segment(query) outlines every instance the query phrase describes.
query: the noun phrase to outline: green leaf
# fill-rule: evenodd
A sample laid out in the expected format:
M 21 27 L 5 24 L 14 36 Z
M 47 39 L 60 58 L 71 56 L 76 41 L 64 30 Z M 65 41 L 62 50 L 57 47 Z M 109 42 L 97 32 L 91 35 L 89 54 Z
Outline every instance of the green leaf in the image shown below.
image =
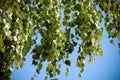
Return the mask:
M 13 11 L 12 7 L 9 7 L 8 10 L 9 13 L 13 13 Z
M 100 57 L 103 57 L 103 53 L 102 50 L 99 54 Z
M 102 35 L 98 35 L 98 41 L 102 40 Z
M 33 65 L 37 65 L 38 63 L 38 61 L 34 60 L 32 62 Z M 35 56 L 34 54 L 33 57 Z
M 114 44 L 114 41 L 112 40 L 109 41 L 111 42 L 109 43 Z
M 65 32 L 66 35 L 66 37 L 69 41 L 70 37 L 70 29 L 66 29 L 66 34 Z
M 20 68 L 23 68 L 24 65 L 23 60 L 20 64 Z
M 61 38 L 62 40 L 66 41 L 67 39 L 65 35 L 63 34 L 62 33 Z
M 54 80 L 60 80 L 57 78 L 53 78 L 55 79 L 51 79 Z
M 37 73 L 38 74 L 39 74 L 41 69 L 42 69 L 42 64 L 40 62 L 39 65 L 36 66 L 38 66 L 36 71 Z
M 45 76 L 44 80 L 48 80 L 48 76 Z
M 61 68 L 61 64 L 60 65 L 59 63 L 58 68 Z
M 16 66 L 16 70 L 18 70 L 20 68 L 18 64 Z
M 117 37 L 120 41 L 120 33 L 118 33 Z
M 28 30 L 29 33 L 32 37 L 34 34 L 34 30 L 31 25 Z
M 58 47 L 62 47 L 63 45 L 63 43 L 61 42 L 59 42 L 57 43 Z
M 34 77 L 32 77 L 31 80 L 34 80 Z
M 15 57 L 17 62 L 20 62 L 21 60 L 21 56 L 20 55 L 16 55 L 16 57 Z
M 74 38 L 74 34 L 71 34 L 71 38 Z
M 52 77 L 53 79 L 54 74 L 53 76 L 53 73 L 50 72 L 49 74 L 51 79 Z
M 70 53 L 72 53 L 74 49 L 72 46 L 71 46 L 68 51 Z
M 22 21 L 18 19 L 18 24 L 21 32 L 22 30 L 23 32 L 23 22 Z
M 70 72 L 69 68 L 66 68 L 65 76 L 67 77 L 69 74 L 69 70 Z
M 56 69 L 57 74 L 59 75 L 60 74 L 60 70 L 58 69 Z
M 53 71 L 54 70 L 54 66 L 52 64 L 48 64 L 48 71 Z
M 82 77 L 82 73 L 80 73 L 79 72 L 78 77 Z
M 77 45 L 77 41 L 76 43 L 73 39 L 72 42 L 73 40 L 73 45 L 76 46 Z
M 65 64 L 69 66 L 71 66 L 71 61 L 69 60 L 65 60 Z
M 102 40 L 103 30 L 101 27 L 99 30 L 98 39 L 98 41 Z
M 0 34 L 0 50 L 2 48 L 4 44 L 3 41 L 3 36 L 4 35 Z
M 1 48 L 1 50 L 4 54 L 5 51 L 5 48 Z
M 66 78 L 69 74 L 69 72 L 66 71 L 65 74 Z

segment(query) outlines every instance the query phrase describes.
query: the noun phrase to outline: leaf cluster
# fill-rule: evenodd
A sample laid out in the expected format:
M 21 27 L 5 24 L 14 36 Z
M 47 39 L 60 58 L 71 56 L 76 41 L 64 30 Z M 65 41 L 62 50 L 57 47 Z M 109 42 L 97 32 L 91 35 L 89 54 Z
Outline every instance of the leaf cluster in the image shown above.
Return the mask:
M 77 76 L 81 77 L 84 70 L 85 62 L 86 57 L 89 56 L 89 60 L 90 62 L 94 62 L 94 57 L 97 56 L 103 57 L 103 52 L 101 48 L 101 42 L 103 34 L 103 29 L 100 25 L 103 19 L 105 21 L 105 25 L 104 25 L 109 35 L 108 37 L 113 39 L 116 38 L 120 39 L 120 3 L 116 0 L 103 0 L 105 1 L 97 0 L 12 0 L 14 1 L 8 0 L 1 0 L 0 3 L 0 79 L 5 80 L 10 80 L 10 76 L 13 70 L 13 64 L 15 64 L 16 69 L 21 69 L 24 65 L 25 57 L 31 49 L 32 60 L 33 58 L 32 64 L 37 67 L 36 69 L 36 73 L 39 74 L 44 62 L 47 60 L 48 64 L 46 68 L 46 75 L 45 80 L 48 80 L 49 77 L 54 80 L 58 80 L 59 79 L 55 77 L 61 73 L 60 69 L 62 65 L 58 63 L 62 61 L 69 67 L 67 68 L 66 69 L 65 76 L 69 76 L 68 75 L 70 71 L 69 66 L 71 66 L 71 60 L 69 60 L 69 57 L 75 49 L 73 49 L 77 46 L 79 47 L 78 52 L 76 67 L 80 68 L 80 72 Z M 114 43 L 115 42 L 111 39 L 110 43 Z M 99 9 L 96 8 L 99 7 Z M 40 34 L 40 36 L 37 35 Z M 102 13 L 104 12 L 105 14 Z M 32 80 L 34 79 L 33 77 Z

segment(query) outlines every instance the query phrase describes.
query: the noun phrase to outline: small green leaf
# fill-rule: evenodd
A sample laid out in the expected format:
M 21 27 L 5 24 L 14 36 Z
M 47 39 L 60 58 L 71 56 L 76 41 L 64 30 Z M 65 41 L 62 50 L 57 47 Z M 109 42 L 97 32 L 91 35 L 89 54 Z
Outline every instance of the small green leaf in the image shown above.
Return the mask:
M 99 41 L 102 40 L 102 35 L 98 35 L 98 39 Z
M 24 64 L 22 61 L 20 64 L 20 68 L 21 68 L 25 65 Z
M 61 64 L 60 65 L 59 63 L 58 68 L 61 68 Z
M 41 69 L 42 69 L 42 64 L 40 63 L 37 68 L 36 72 L 38 73 L 36 74 L 39 74 Z
M 57 74 L 59 75 L 60 74 L 60 70 L 58 69 L 56 69 Z
M 66 68 L 65 76 L 67 77 L 69 75 L 70 69 L 68 68 Z
M 120 48 L 120 43 L 118 43 L 118 47 Z
M 109 41 L 111 42 L 109 43 L 114 44 L 114 41 L 112 40 Z
M 100 57 L 103 57 L 103 53 L 102 50 L 99 54 Z
M 80 73 L 79 72 L 78 77 L 82 77 L 82 73 Z
M 32 77 L 31 80 L 34 80 L 34 77 Z
M 20 55 L 17 55 L 16 57 L 16 61 L 19 62 L 21 61 L 21 59 Z
M 66 41 L 67 39 L 65 35 L 63 34 L 62 33 L 61 38 L 62 40 Z
M 64 34 L 66 34 L 66 38 L 69 39 L 70 37 L 70 29 L 66 29 L 66 33 Z
M 1 50 L 4 54 L 5 51 L 5 48 L 1 48 Z
M 54 70 L 54 66 L 52 64 L 48 64 L 48 71 L 53 71 Z
M 53 73 L 49 73 L 51 79 L 54 75 L 53 74 Z
M 48 80 L 48 76 L 45 76 L 44 80 Z
M 2 48 L 4 44 L 3 45 L 3 40 L 2 36 L 4 35 L 0 34 L 0 50 Z
M 74 49 L 72 46 L 71 46 L 68 51 L 70 53 L 72 53 Z
M 39 63 L 35 60 L 33 60 L 32 63 L 33 65 L 37 65 Z
M 66 78 L 69 74 L 69 72 L 67 70 L 65 73 Z
M 62 47 L 63 46 L 62 42 L 59 42 L 57 43 L 58 47 Z
M 101 28 L 100 28 L 98 36 L 98 41 L 102 40 L 103 29 Z
M 16 66 L 16 70 L 18 70 L 20 68 L 18 64 Z
M 69 60 L 65 60 L 65 64 L 69 66 L 71 66 L 71 61 Z
M 74 34 L 71 34 L 71 38 L 74 38 Z
M 117 37 L 120 41 L 120 33 L 118 33 Z
M 50 79 L 53 80 L 60 80 L 57 78 L 53 78 L 55 79 Z
M 13 13 L 13 11 L 12 7 L 9 7 L 8 10 L 9 13 Z
M 73 39 L 72 41 L 74 46 L 78 45 L 77 44 L 77 41 L 76 43 Z
M 40 73 L 39 69 L 36 69 L 37 74 L 39 74 Z
M 34 31 L 32 27 L 33 26 L 29 27 L 28 31 L 31 36 L 35 35 L 34 34 Z

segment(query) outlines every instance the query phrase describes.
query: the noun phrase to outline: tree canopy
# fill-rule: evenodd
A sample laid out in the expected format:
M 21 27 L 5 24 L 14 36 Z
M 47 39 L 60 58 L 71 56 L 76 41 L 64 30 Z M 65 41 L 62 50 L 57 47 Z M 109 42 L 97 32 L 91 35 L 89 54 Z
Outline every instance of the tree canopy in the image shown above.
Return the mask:
M 73 50 L 75 46 L 79 46 L 78 52 L 78 56 L 76 57 L 77 61 L 76 63 L 76 67 L 80 68 L 80 71 L 79 76 L 80 78 L 83 71 L 84 71 L 85 61 L 86 57 L 89 56 L 89 61 L 93 63 L 94 57 L 94 56 L 98 56 L 102 57 L 103 56 L 103 52 L 101 48 L 101 44 L 103 29 L 104 28 L 100 26 L 101 21 L 104 20 L 105 22 L 105 28 L 108 33 L 110 40 L 111 38 L 110 43 L 114 43 L 113 39 L 116 38 L 120 41 L 120 1 L 118 0 L 0 0 L 0 79 L 3 80 L 10 80 L 10 77 L 13 70 L 13 64 L 15 65 L 16 69 L 21 69 L 24 65 L 25 57 L 28 53 L 32 46 L 33 48 L 31 53 L 32 55 L 32 60 L 33 58 L 32 64 L 37 67 L 36 70 L 37 74 L 39 74 L 44 62 L 47 60 L 48 64 L 46 68 L 46 75 L 45 80 L 49 77 L 52 79 L 54 79 L 56 75 L 59 75 L 61 71 L 60 72 L 60 68 L 62 65 L 58 62 L 62 61 L 68 66 L 71 66 L 71 60 L 69 59 L 69 55 L 71 55 Z M 69 67 L 66 70 L 66 76 L 68 76 L 69 71 Z M 38 34 L 40 34 L 40 39 L 38 38 Z M 119 47 L 120 49 L 120 43 L 118 43 Z M 56 80 L 58 80 L 57 77 Z

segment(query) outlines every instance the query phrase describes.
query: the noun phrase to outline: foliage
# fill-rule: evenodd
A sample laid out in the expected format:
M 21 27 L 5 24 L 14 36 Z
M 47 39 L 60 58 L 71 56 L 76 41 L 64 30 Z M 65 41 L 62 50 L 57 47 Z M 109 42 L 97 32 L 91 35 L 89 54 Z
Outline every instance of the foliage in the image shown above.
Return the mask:
M 47 80 L 49 75 L 51 79 L 58 80 L 55 76 L 60 74 L 60 68 L 61 64 L 58 64 L 62 59 L 67 66 L 71 66 L 71 62 L 69 59 L 69 55 L 71 55 L 73 50 L 75 46 L 79 46 L 78 55 L 77 59 L 76 66 L 81 69 L 79 75 L 80 78 L 84 69 L 85 63 L 85 59 L 88 55 L 90 58 L 89 62 L 93 62 L 94 58 L 94 56 L 103 56 L 103 52 L 101 49 L 101 44 L 103 29 L 100 25 L 100 24 L 103 18 L 105 21 L 105 28 L 109 35 L 108 37 L 114 39 L 112 38 L 118 38 L 120 41 L 120 5 L 119 1 L 115 0 L 60 0 L 1 0 L 0 3 L 0 79 L 3 80 L 10 80 L 10 76 L 12 71 L 13 65 L 14 63 L 16 67 L 16 69 L 22 68 L 24 64 L 26 54 L 27 54 L 33 45 L 35 46 L 31 53 L 33 59 L 32 64 L 36 66 L 37 66 L 36 72 L 39 74 L 41 69 L 42 69 L 43 62 L 47 61 L 48 62 L 48 66 L 46 68 L 46 72 L 48 76 L 45 77 L 45 80 Z M 38 45 L 37 40 L 38 38 L 37 33 L 40 33 L 41 37 L 40 42 Z M 67 77 L 68 75 L 70 70 L 67 67 L 65 74 Z M 113 44 L 113 40 L 109 41 Z M 119 49 L 120 47 L 120 42 L 119 44 Z M 102 14 L 105 13 L 104 15 Z

